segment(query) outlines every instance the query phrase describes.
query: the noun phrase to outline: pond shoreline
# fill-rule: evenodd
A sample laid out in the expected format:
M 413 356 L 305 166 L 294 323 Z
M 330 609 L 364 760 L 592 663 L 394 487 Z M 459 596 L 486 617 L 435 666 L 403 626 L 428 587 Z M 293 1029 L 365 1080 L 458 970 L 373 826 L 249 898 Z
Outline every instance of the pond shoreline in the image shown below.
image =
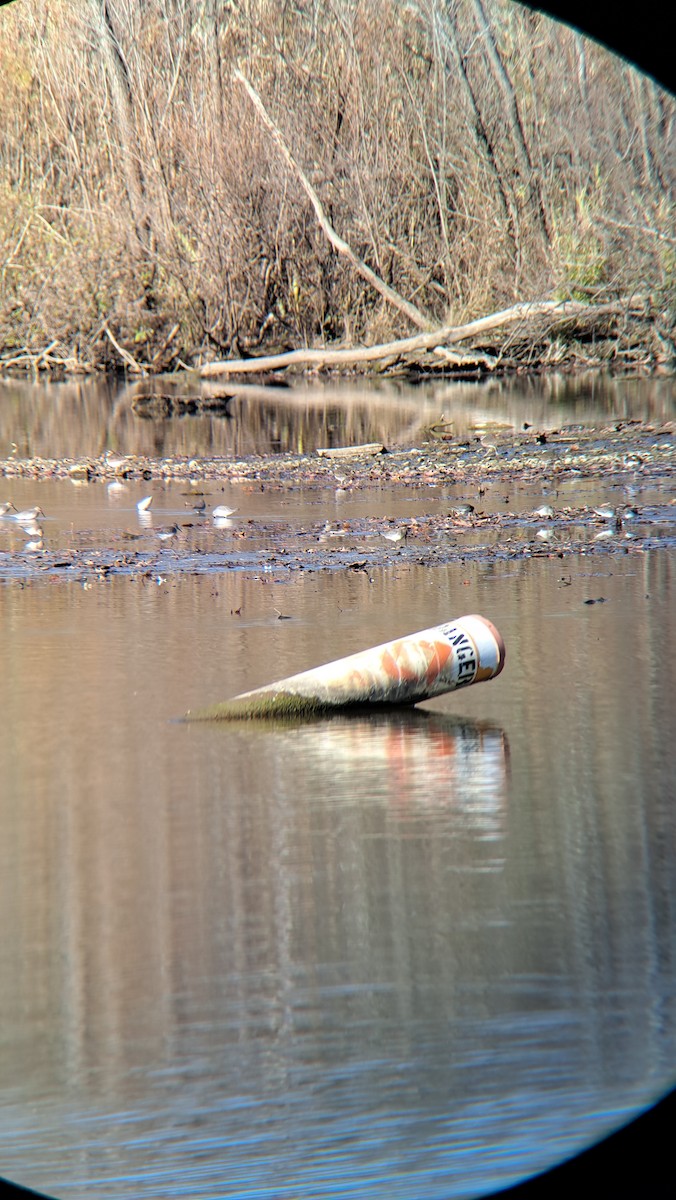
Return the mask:
M 283 453 L 237 457 L 211 456 L 152 456 L 132 454 L 51 458 L 41 457 L 0 459 L 0 477 L 40 480 L 64 478 L 85 482 L 140 479 L 250 481 L 261 481 L 273 486 L 336 487 L 336 471 L 358 471 L 360 487 L 388 482 L 405 485 L 415 482 L 448 482 L 449 477 L 480 485 L 482 479 L 507 481 L 518 476 L 533 479 L 547 475 L 562 479 L 577 475 L 602 479 L 610 472 L 639 472 L 643 478 L 672 464 L 676 420 L 662 419 L 613 418 L 597 425 L 568 424 L 545 432 L 532 425 L 522 431 L 491 429 L 489 435 L 458 438 L 443 422 L 429 427 L 418 445 L 368 443 L 364 446 L 335 446 L 305 454 Z
M 300 380 L 405 380 L 414 385 L 434 381 L 461 382 L 467 380 L 509 379 L 525 374 L 576 374 L 587 371 L 612 372 L 619 377 L 639 373 L 648 378 L 673 374 L 676 352 L 670 336 L 663 336 L 648 316 L 631 321 L 631 327 L 612 332 L 602 329 L 579 337 L 547 331 L 545 335 L 495 337 L 460 350 L 443 345 L 435 349 L 398 350 L 416 338 L 394 340 L 380 349 L 390 354 L 378 356 L 378 345 L 296 346 L 292 349 L 267 346 L 264 353 L 231 360 L 198 354 L 188 355 L 179 372 L 160 355 L 153 342 L 149 347 L 149 361 L 136 361 L 131 352 L 135 346 L 117 345 L 117 362 L 89 360 L 80 356 L 77 350 L 54 339 L 48 346 L 0 352 L 0 380 L 47 380 L 54 382 L 84 378 L 125 378 L 148 386 L 162 378 L 173 381 L 192 375 L 206 381 L 289 385 Z

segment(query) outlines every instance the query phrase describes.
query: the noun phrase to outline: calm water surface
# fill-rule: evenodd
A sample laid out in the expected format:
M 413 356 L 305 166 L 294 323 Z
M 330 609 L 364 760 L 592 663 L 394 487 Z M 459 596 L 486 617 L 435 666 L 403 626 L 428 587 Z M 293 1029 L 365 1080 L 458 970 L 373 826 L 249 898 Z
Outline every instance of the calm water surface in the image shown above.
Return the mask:
M 380 441 L 388 445 L 410 445 L 429 425 L 446 421 L 457 437 L 471 435 L 488 426 L 520 430 L 525 423 L 546 430 L 573 424 L 673 417 L 676 404 L 676 383 L 673 378 L 607 377 L 593 371 L 587 375 L 500 379 L 477 382 L 432 381 L 415 386 L 385 379 L 380 384 L 296 382 L 293 387 L 264 387 L 248 384 L 204 385 L 188 375 L 125 385 L 115 381 L 69 381 L 59 385 L 0 379 L 0 456 L 59 458 L 102 455 L 106 450 L 147 456 L 198 455 L 244 456 L 254 454 L 310 452 L 319 447 Z M 180 411 L 151 420 L 136 407 L 140 393 L 187 397 L 203 401 L 216 392 L 231 394 L 224 411 L 183 416 Z
M 676 817 L 672 766 L 675 704 L 674 554 L 667 550 L 597 561 L 549 559 L 423 569 L 405 556 L 370 574 L 184 576 L 0 586 L 0 801 L 3 934 L 0 940 L 0 1174 L 65 1199 L 112 1197 L 440 1198 L 476 1196 L 544 1167 L 586 1144 L 652 1101 L 676 1081 Z M 506 639 L 508 658 L 502 677 L 408 713 L 303 724 L 189 725 L 179 719 L 185 711 L 343 654 L 474 610 L 492 618 Z
M 163 585 L 110 581 L 92 589 L 6 587 L 0 591 L 4 667 L 0 685 L 2 790 L 1 1151 L 4 1174 L 61 1196 L 379 1196 L 467 1196 L 537 1168 L 590 1139 L 671 1084 L 676 1063 L 675 822 L 670 750 L 674 712 L 673 623 L 668 620 L 673 563 L 663 556 L 590 580 L 582 562 L 565 588 L 555 562 L 521 563 L 516 573 L 395 570 L 372 579 L 324 576 L 276 587 L 292 620 L 275 620 L 266 585 L 241 579 L 186 579 Z M 409 714 L 369 721 L 343 718 L 303 726 L 192 726 L 174 721 L 185 709 L 469 609 L 495 618 L 508 644 L 508 664 L 500 679 Z M 603 593 L 607 603 L 587 607 L 582 598 Z

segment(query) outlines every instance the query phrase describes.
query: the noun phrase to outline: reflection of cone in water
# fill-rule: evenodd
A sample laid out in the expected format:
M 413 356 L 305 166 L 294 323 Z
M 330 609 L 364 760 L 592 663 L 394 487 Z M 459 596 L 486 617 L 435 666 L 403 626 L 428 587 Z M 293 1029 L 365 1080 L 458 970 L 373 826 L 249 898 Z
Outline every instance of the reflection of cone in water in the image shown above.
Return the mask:
M 293 755 L 307 755 L 306 782 L 317 796 L 333 794 L 336 786 L 341 794 L 352 794 L 379 807 L 385 800 L 393 812 L 406 819 L 414 813 L 444 810 L 455 813 L 456 828 L 497 834 L 507 808 L 508 796 L 509 746 L 506 733 L 497 726 L 436 710 L 400 707 L 389 711 L 382 709 L 361 716 L 336 712 L 320 722 L 295 723 L 293 734 Z
M 411 705 L 458 688 L 496 677 L 504 666 L 505 650 L 501 635 L 489 621 L 479 615 L 470 615 L 384 644 L 290 677 L 202 710 L 188 713 L 189 719 L 209 719 L 245 717 L 310 715 L 347 707 Z

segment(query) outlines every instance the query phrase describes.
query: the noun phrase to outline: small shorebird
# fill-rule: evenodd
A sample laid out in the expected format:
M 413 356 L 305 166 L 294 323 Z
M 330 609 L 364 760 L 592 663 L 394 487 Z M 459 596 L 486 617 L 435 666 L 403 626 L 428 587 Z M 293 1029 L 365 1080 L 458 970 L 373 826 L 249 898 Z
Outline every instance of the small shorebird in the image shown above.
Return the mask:
M 218 505 L 212 511 L 212 517 L 217 520 L 220 519 L 226 519 L 239 511 L 238 508 L 230 507 L 226 505 Z
M 625 467 L 635 471 L 641 470 L 643 466 L 643 460 L 640 455 L 633 453 L 626 454 L 623 459 L 623 464 Z
M 44 514 L 41 508 L 36 506 L 30 509 L 12 513 L 12 517 L 18 524 L 25 524 L 33 522 L 39 517 L 44 517 Z
M 534 510 L 534 515 L 538 516 L 541 518 L 546 518 L 550 519 L 554 517 L 554 510 L 552 506 L 547 504 L 544 504 Z
M 186 507 L 191 507 L 196 514 L 201 515 L 205 512 L 206 508 L 206 501 L 202 498 L 197 500 L 192 504 L 186 504 Z
M 320 536 L 320 540 L 323 541 L 330 537 L 344 537 L 348 532 L 348 528 L 345 524 L 331 522 L 327 518 Z
M 108 450 L 105 454 L 104 459 L 105 465 L 107 469 L 112 471 L 116 474 L 121 473 L 129 466 L 129 461 L 127 456 L 123 456 Z
M 605 504 L 593 509 L 593 512 L 598 516 L 605 520 L 614 520 L 616 513 L 615 507 Z
M 462 503 L 455 506 L 451 509 L 451 514 L 457 517 L 465 518 L 470 516 L 474 513 L 475 509 L 473 505 L 468 503 Z
M 136 506 L 139 513 L 143 513 L 148 511 L 151 506 L 153 498 L 152 495 L 144 498 L 139 501 Z
M 162 541 L 167 541 L 171 539 L 180 532 L 180 527 L 177 523 L 172 525 L 163 527 L 156 529 L 157 537 Z
M 498 449 L 496 443 L 487 440 L 488 436 L 487 432 L 483 432 L 478 439 L 482 448 L 486 451 L 486 456 L 492 452 L 498 455 Z
M 342 491 L 349 490 L 352 486 L 352 479 L 342 471 L 336 470 L 333 475 L 337 485 L 337 490 Z
M 393 543 L 401 543 L 407 539 L 409 531 L 407 527 L 399 527 L 394 529 L 383 531 L 382 536 L 389 541 Z

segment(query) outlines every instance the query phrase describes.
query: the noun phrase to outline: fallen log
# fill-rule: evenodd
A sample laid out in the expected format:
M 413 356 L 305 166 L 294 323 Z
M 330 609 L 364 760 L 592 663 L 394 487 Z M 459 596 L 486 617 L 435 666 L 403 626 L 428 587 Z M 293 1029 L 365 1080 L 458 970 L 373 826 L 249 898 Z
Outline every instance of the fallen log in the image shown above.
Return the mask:
M 231 417 L 228 406 L 232 397 L 228 395 L 190 395 L 155 393 L 134 395 L 131 405 L 132 411 L 139 417 L 145 419 L 165 419 L 170 417 L 203 414 Z
M 390 358 L 398 360 L 425 350 L 436 351 L 520 322 L 525 329 L 529 324 L 546 320 L 552 325 L 567 321 L 600 321 L 610 316 L 617 316 L 627 311 L 627 306 L 618 302 L 600 305 L 591 305 L 576 301 L 542 301 L 520 303 L 460 326 L 442 326 L 435 330 L 372 346 L 335 349 L 300 349 L 279 354 L 243 359 L 223 360 L 203 365 L 198 372 L 203 379 L 223 375 L 277 371 L 295 367 L 338 368 L 378 362 Z

